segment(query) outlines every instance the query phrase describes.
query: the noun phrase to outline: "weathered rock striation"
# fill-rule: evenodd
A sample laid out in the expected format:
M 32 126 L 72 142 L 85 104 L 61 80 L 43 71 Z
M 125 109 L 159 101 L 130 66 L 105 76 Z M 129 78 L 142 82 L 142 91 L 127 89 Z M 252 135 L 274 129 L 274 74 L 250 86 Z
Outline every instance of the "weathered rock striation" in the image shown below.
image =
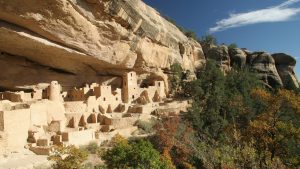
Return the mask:
M 5 88 L 13 88 L 16 86 L 30 85 L 23 76 L 25 73 L 28 79 L 34 79 L 34 83 L 49 81 L 54 76 L 61 78 L 72 79 L 64 81 L 79 83 L 88 82 L 97 80 L 98 76 L 117 75 L 121 75 L 125 71 L 134 70 L 141 74 L 142 73 L 156 72 L 158 69 L 167 70 L 173 63 L 177 62 L 181 63 L 184 69 L 193 70 L 205 63 L 205 59 L 201 46 L 193 40 L 188 38 L 175 26 L 166 20 L 156 11 L 139 0 L 46 0 L 42 1 L 36 0 L 29 0 L 25 3 L 20 0 L 0 0 L 0 51 L 2 51 L 0 60 L 1 67 L 8 63 L 8 59 L 11 66 L 7 66 L 7 75 L 1 75 L 0 87 Z M 6 82 L 7 77 L 14 77 L 16 81 Z M 37 72 L 41 73 L 41 79 L 35 77 Z M 70 84 L 62 82 L 63 87 Z M 31 72 L 41 69 L 35 73 Z
M 208 58 L 218 61 L 224 72 L 229 71 L 234 64 L 240 67 L 247 65 L 257 71 L 262 79 L 271 86 L 286 86 L 291 80 L 292 86 L 299 87 L 299 83 L 293 71 L 295 62 L 284 63 L 280 57 L 290 60 L 288 55 L 282 56 L 273 55 L 275 62 L 270 54 L 253 52 L 237 48 L 229 49 L 225 46 L 204 45 L 205 58 L 201 45 L 193 39 L 187 37 L 175 26 L 164 18 L 155 10 L 139 0 L 46 0 L 42 1 L 36 0 L 29 0 L 25 3 L 20 0 L 0 0 L 0 66 L 5 69 L 5 73 L 0 73 L 0 89 L 4 90 L 8 89 L 15 90 L 21 88 L 32 89 L 32 84 L 49 83 L 53 80 L 59 80 L 64 88 L 71 86 L 80 86 L 84 83 L 105 83 L 114 87 L 120 87 L 122 82 L 121 74 L 134 70 L 142 77 L 165 81 L 167 91 L 168 90 L 167 77 L 164 73 L 174 63 L 179 62 L 185 70 L 194 70 L 203 66 Z
M 296 60 L 292 56 L 282 53 L 277 53 L 272 55 L 266 52 L 251 52 L 246 49 L 232 48 L 228 49 L 228 47 L 224 45 L 219 46 L 214 46 L 205 50 L 207 50 L 206 55 L 207 59 L 211 59 L 216 61 L 218 63 L 225 73 L 232 69 L 232 67 L 237 66 L 241 68 L 246 66 L 250 68 L 256 72 L 261 80 L 268 86 L 271 88 L 274 87 L 299 88 L 299 82 L 295 74 L 294 69 L 296 64 Z
M 232 66 L 236 66 L 240 67 L 240 68 L 245 66 L 246 64 L 247 57 L 246 53 L 242 50 L 238 48 L 230 48 L 229 51 L 230 58 L 231 62 L 230 61 L 231 65 Z
M 230 58 L 229 54 L 228 47 L 224 45 L 220 46 L 212 47 L 210 50 L 209 49 L 206 55 L 207 57 L 207 59 L 211 59 L 216 61 L 220 66 L 224 72 L 226 72 L 230 71 Z
M 272 55 L 273 59 L 274 58 L 277 70 L 280 76 L 283 83 L 284 87 L 289 88 L 299 88 L 299 82 L 296 75 L 295 76 L 294 68 L 296 64 L 296 60 L 292 56 L 282 53 L 277 53 Z
M 264 52 L 254 52 L 247 56 L 247 64 L 258 73 L 259 77 L 267 84 L 273 87 L 279 86 L 283 86 L 282 80 L 281 79 L 277 71 L 273 57 L 268 53 Z

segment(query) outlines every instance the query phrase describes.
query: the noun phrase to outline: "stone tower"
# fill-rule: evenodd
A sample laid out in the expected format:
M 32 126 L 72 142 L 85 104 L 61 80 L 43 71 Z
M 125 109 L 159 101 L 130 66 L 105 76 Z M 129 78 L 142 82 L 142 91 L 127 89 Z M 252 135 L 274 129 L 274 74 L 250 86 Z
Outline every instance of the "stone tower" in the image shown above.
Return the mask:
M 123 100 L 125 103 L 129 103 L 135 100 L 139 97 L 138 94 L 137 89 L 138 91 L 137 78 L 136 73 L 132 71 L 133 72 L 129 72 L 123 75 Z
M 61 92 L 61 88 L 60 83 L 59 85 L 57 81 L 53 81 L 50 84 L 49 88 L 48 86 L 48 94 L 49 100 L 54 101 L 62 101 Z
M 165 89 L 164 81 L 155 81 L 155 85 L 157 89 L 157 91 L 159 95 L 162 99 L 166 98 Z

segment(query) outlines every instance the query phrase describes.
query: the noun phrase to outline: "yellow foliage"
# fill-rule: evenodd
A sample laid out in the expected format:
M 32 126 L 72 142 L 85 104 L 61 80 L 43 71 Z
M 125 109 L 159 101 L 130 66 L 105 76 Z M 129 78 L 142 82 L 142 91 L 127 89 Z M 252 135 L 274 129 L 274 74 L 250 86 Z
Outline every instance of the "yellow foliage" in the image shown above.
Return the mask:
M 128 140 L 118 133 L 118 134 L 115 135 L 111 140 L 111 144 L 114 145 L 118 144 L 119 143 L 128 144 Z

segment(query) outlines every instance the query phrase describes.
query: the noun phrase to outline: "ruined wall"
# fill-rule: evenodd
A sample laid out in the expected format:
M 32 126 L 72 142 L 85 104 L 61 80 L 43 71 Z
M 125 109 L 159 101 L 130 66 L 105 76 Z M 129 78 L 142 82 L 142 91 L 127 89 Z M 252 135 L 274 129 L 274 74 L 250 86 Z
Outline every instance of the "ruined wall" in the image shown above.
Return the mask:
M 28 109 L 18 109 L 20 110 L 4 111 L 0 112 L 0 118 L 2 115 L 4 122 L 4 130 L 3 130 L 0 143 L 2 144 L 0 149 L 5 149 L 2 151 L 12 151 L 22 149 L 27 142 L 28 132 L 28 131 L 30 127 L 30 110 Z
M 95 139 L 95 130 L 91 129 L 87 130 L 77 131 L 67 132 L 69 133 L 63 133 L 63 141 L 67 141 L 72 145 L 78 146 L 83 145 L 85 145 L 89 143 L 93 140 Z

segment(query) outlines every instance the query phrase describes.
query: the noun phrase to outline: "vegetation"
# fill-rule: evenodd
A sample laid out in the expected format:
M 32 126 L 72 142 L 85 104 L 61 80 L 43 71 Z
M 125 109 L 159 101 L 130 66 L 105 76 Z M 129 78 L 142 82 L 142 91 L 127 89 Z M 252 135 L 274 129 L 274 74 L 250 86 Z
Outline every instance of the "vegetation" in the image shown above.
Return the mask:
M 184 73 L 183 72 L 183 68 L 182 70 L 181 64 L 177 63 L 174 63 L 171 67 L 172 75 L 170 80 L 172 88 L 174 93 L 172 94 L 176 94 L 180 93 L 181 88 L 182 86 Z
M 228 46 L 229 49 L 233 49 L 238 47 L 237 44 L 233 43 Z
M 143 133 L 147 134 L 148 133 L 153 133 L 155 131 L 154 126 L 156 125 L 157 121 L 155 118 L 152 118 L 148 121 L 146 121 L 138 120 L 136 124 L 139 128 L 140 129 L 144 132 Z
M 85 151 L 91 154 L 97 154 L 100 149 L 99 145 L 97 144 L 99 143 L 94 142 L 90 142 L 88 145 L 80 147 L 81 150 L 84 151 Z
M 122 139 L 115 143 L 111 149 L 109 149 L 101 155 L 102 159 L 104 159 L 108 168 L 127 168 L 148 169 L 152 168 L 155 169 L 168 168 L 167 163 L 160 155 L 158 151 L 157 150 L 153 148 L 153 146 L 149 141 L 145 140 L 140 140 L 128 142 L 127 140 L 123 139 L 122 141 Z
M 271 90 L 264 88 L 256 74 L 246 67 L 232 70 L 225 75 L 220 69 L 215 62 L 209 61 L 203 70 L 197 72 L 197 80 L 190 82 L 184 82 L 185 75 L 179 63 L 171 66 L 173 76 L 171 80 L 172 86 L 177 92 L 181 91 L 193 101 L 192 106 L 187 113 L 180 116 L 174 115 L 147 122 L 141 121 L 137 122 L 137 126 L 147 133 L 154 134 L 144 139 L 127 140 L 118 134 L 114 137 L 106 150 L 101 151 L 100 156 L 105 162 L 106 166 L 99 166 L 95 168 L 120 168 L 171 169 L 175 168 L 184 169 L 200 168 L 209 169 L 213 168 L 220 169 L 246 169 L 259 168 L 263 169 L 286 168 L 300 168 L 300 93 L 294 90 L 280 89 Z M 68 169 L 89 167 L 81 165 L 86 158 L 86 151 L 94 154 L 99 147 L 93 143 L 81 150 L 71 147 L 57 147 L 54 154 L 48 158 L 55 162 L 53 168 L 64 168 Z
M 59 147 L 55 147 L 53 154 L 48 157 L 49 160 L 54 161 L 54 163 L 52 167 L 55 169 L 79 169 L 83 167 L 83 162 L 87 159 L 88 153 L 79 149 L 74 146 L 69 146 L 65 147 L 61 146 L 57 146 Z
M 201 44 L 208 45 L 206 44 L 213 45 L 217 45 L 217 39 L 212 35 L 205 35 L 207 36 L 203 36 L 201 39 Z
M 233 70 L 225 76 L 215 62 L 208 62 L 204 70 L 197 73 L 198 79 L 187 84 L 183 88 L 184 92 L 194 100 L 191 110 L 182 117 L 177 116 L 173 117 L 164 118 L 156 125 L 156 134 L 154 138 L 150 139 L 157 149 L 173 168 L 273 168 L 299 168 L 300 146 L 300 94 L 292 90 L 281 89 L 273 91 L 264 88 L 256 74 L 251 72 L 248 68 L 242 68 Z
M 194 166 L 202 166 L 202 168 L 297 168 L 300 166 L 299 161 L 299 155 L 300 149 L 299 145 L 300 139 L 300 128 L 299 121 L 300 115 L 299 111 L 300 103 L 300 95 L 293 91 L 281 89 L 276 91 L 271 91 L 264 89 L 255 75 L 246 68 L 239 71 L 232 71 L 225 76 L 213 62 L 209 62 L 204 70 L 198 73 L 198 80 L 194 81 L 190 83 L 187 92 L 191 93 L 194 102 L 192 107 L 182 123 L 191 124 L 194 132 L 196 139 L 190 140 L 188 145 L 192 145 L 192 152 L 194 161 L 190 163 Z

